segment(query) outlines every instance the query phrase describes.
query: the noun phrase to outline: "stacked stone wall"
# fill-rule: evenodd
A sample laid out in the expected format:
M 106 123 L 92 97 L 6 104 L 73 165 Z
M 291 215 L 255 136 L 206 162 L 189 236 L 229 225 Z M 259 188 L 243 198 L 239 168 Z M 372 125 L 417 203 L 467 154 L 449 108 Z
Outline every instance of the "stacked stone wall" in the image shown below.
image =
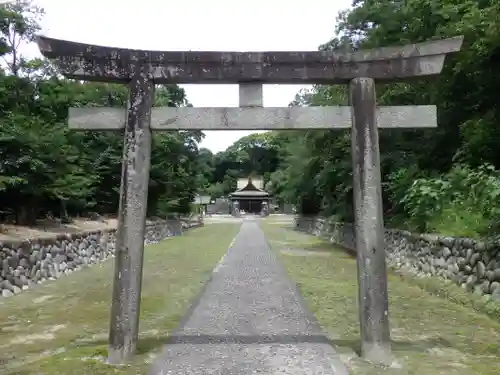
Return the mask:
M 64 275 L 68 275 L 85 267 L 102 262 L 115 255 L 116 229 L 105 230 L 58 235 L 54 237 L 15 241 L 0 241 L 0 294 L 5 298 L 21 292 L 47 280 L 54 280 Z M 145 245 L 156 243 L 169 237 L 180 235 L 186 230 L 203 225 L 200 220 L 184 220 L 174 219 L 168 220 L 148 221 L 145 230 Z
M 500 240 L 479 240 L 429 234 L 417 234 L 402 230 L 386 229 L 384 233 L 388 265 L 396 269 L 401 269 L 419 276 L 428 276 L 451 280 L 470 292 L 480 295 L 487 295 L 496 301 L 500 301 Z M 328 218 L 296 217 L 295 222 L 296 229 L 324 238 L 331 242 L 355 252 L 354 228 L 352 224 L 346 223 L 340 223 Z

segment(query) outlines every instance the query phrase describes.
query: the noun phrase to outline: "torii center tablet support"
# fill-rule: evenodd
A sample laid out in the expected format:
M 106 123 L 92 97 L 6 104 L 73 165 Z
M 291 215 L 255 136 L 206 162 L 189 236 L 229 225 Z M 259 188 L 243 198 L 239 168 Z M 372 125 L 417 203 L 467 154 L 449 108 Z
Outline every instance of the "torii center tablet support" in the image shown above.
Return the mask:
M 42 37 L 38 37 L 38 44 L 43 56 L 53 60 L 65 77 L 82 80 L 120 83 L 130 85 L 130 98 L 127 108 L 70 108 L 69 125 L 71 129 L 107 131 L 125 129 L 114 282 L 108 354 L 110 363 L 123 363 L 134 356 L 138 339 L 144 232 L 151 147 L 151 131 L 166 131 L 196 129 L 219 130 L 255 130 L 352 128 L 352 156 L 354 176 L 355 228 L 359 287 L 359 302 L 362 354 L 367 360 L 388 364 L 391 360 L 386 267 L 382 207 L 378 127 L 419 128 L 437 126 L 435 106 L 376 106 L 375 82 L 391 82 L 436 75 L 441 72 L 446 54 L 460 51 L 462 37 L 398 47 L 388 47 L 351 53 L 329 52 L 165 52 L 123 49 L 84 44 Z M 240 84 L 240 108 L 152 108 L 154 84 L 231 83 Z M 262 108 L 262 84 L 350 84 L 350 107 Z

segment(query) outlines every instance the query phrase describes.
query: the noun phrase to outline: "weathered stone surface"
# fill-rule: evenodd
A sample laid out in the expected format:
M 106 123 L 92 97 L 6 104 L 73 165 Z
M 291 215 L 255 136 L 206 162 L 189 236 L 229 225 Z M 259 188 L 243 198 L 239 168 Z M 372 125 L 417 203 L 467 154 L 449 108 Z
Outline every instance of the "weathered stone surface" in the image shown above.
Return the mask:
M 279 107 L 267 108 L 249 107 L 241 108 L 221 107 L 209 108 L 171 107 L 160 107 L 152 109 L 151 118 L 151 129 L 157 131 L 180 130 L 273 130 L 280 129 L 314 129 L 351 128 L 351 106 L 319 106 L 317 107 L 297 107 L 283 108 Z M 376 110 L 376 123 L 379 128 L 428 128 L 437 126 L 437 113 L 436 106 L 379 106 Z M 69 108 L 68 126 L 74 130 L 98 130 L 103 131 L 125 129 L 126 110 L 121 108 L 91 107 Z
M 118 217 L 118 227 L 116 235 L 116 252 L 112 298 L 108 357 L 108 361 L 113 364 L 118 364 L 130 359 L 135 352 L 138 334 L 144 249 L 144 232 L 145 228 L 152 136 L 150 127 L 151 109 L 154 102 L 154 83 L 150 80 L 148 72 L 140 68 L 136 68 L 136 72 L 129 84 L 129 94 L 122 162 L 121 184 Z
M 115 252 L 115 230 L 105 230 L 107 231 L 86 232 L 60 235 L 50 239 L 36 239 L 28 241 L 12 241 L 0 243 L 0 257 L 2 261 L 0 265 L 0 292 L 3 297 L 9 297 L 35 286 L 36 284 L 49 279 L 57 279 L 81 268 L 81 265 L 91 266 L 114 256 Z M 173 220 L 148 222 L 145 233 L 145 244 L 156 243 L 168 237 L 179 235 L 179 231 L 185 230 L 203 224 L 199 221 L 187 222 Z
M 349 84 L 349 100 L 352 107 L 351 153 L 352 157 L 353 175 L 354 208 L 358 275 L 359 281 L 359 304 L 361 344 L 361 351 L 363 358 L 377 363 L 390 364 L 392 360 L 391 356 L 389 318 L 388 309 L 389 308 L 383 218 L 378 131 L 376 120 L 376 97 L 374 80 L 369 78 L 356 78 Z
M 392 268 L 409 270 L 419 276 L 431 276 L 444 278 L 452 281 L 469 291 L 481 295 L 490 295 L 492 300 L 500 301 L 500 243 L 461 238 L 444 237 L 433 235 L 411 233 L 392 229 L 385 229 L 386 254 L 388 263 Z M 340 223 L 324 218 L 304 218 L 296 217 L 296 228 L 326 238 L 330 241 L 351 250 L 355 250 L 353 225 L 346 223 Z
M 257 82 L 270 84 L 275 83 L 304 83 L 319 84 L 346 83 L 357 77 L 367 77 L 382 81 L 393 81 L 411 77 L 435 75 L 441 73 L 445 55 L 460 50 L 464 37 L 459 37 L 404 46 L 385 47 L 372 50 L 364 50 L 353 52 L 319 51 L 293 52 L 237 52 L 157 51 L 135 50 L 92 45 L 49 38 L 41 36 L 38 40 L 39 49 L 44 56 L 53 60 L 66 77 L 92 81 L 127 82 L 131 77 L 130 65 L 140 64 L 148 68 L 150 76 L 156 84 L 175 83 L 224 83 Z

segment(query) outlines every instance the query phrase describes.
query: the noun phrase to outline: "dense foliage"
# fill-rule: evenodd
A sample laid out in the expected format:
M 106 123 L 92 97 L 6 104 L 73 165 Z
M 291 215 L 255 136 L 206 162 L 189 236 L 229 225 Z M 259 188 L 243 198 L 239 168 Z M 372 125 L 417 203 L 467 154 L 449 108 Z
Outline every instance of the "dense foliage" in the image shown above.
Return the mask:
M 241 177 L 258 176 L 263 177 L 265 182 L 268 182 L 272 173 L 278 169 L 280 162 L 285 157 L 283 145 L 288 139 L 287 133 L 270 132 L 265 133 L 249 135 L 238 140 L 224 151 L 213 155 L 209 150 L 203 149 L 200 152 L 201 157 L 200 164 L 203 165 L 202 169 L 201 192 L 210 195 L 214 198 L 227 195 L 236 189 L 236 180 Z
M 121 85 L 86 83 L 64 79 L 56 74 L 48 61 L 40 59 L 26 60 L 20 53 L 20 43 L 31 43 L 38 28 L 38 22 L 43 12 L 26 1 L 19 1 L 14 5 L 0 6 L 0 53 L 5 63 L 0 75 L 0 212 L 4 220 L 12 219 L 18 224 L 32 224 L 43 215 L 66 216 L 91 212 L 105 213 L 116 213 L 118 205 L 123 141 L 122 134 L 95 132 L 75 132 L 67 130 L 67 115 L 69 107 L 97 106 L 110 106 L 125 107 L 127 99 L 127 86 Z M 162 215 L 174 211 L 188 211 L 197 188 L 198 150 L 197 143 L 202 139 L 202 132 L 171 132 L 154 135 L 153 144 L 148 209 L 150 215 Z M 184 92 L 177 85 L 156 87 L 156 105 L 171 106 L 188 105 Z
M 350 50 L 411 43 L 462 35 L 466 38 L 461 52 L 447 59 L 443 73 L 435 79 L 377 86 L 378 103 L 385 105 L 437 104 L 439 128 L 423 130 L 384 129 L 380 133 L 380 141 L 385 219 L 389 224 L 424 231 L 435 231 L 466 235 L 480 235 L 496 231 L 500 216 L 497 200 L 500 194 L 500 154 L 497 149 L 500 142 L 500 105 L 496 92 L 500 84 L 500 0 L 469 1 L 441 0 L 381 0 L 367 1 L 355 0 L 351 9 L 339 14 L 335 38 L 319 48 L 323 50 Z M 0 75 L 0 205 L 3 216 L 13 215 L 19 224 L 28 224 L 48 212 L 64 215 L 92 211 L 111 213 L 116 212 L 119 190 L 122 135 L 93 132 L 69 132 L 65 124 L 69 106 L 125 106 L 127 87 L 106 84 L 84 83 L 64 79 L 56 75 L 49 62 L 39 59 L 28 61 L 19 54 L 19 42 L 29 43 L 33 38 L 41 12 L 27 1 L 18 1 L 15 6 L 0 7 L 0 55 L 6 61 Z M 294 203 L 301 213 L 335 215 L 344 220 L 352 220 L 352 175 L 349 131 L 281 131 L 250 135 L 236 142 L 225 151 L 214 155 L 208 149 L 197 149 L 203 134 L 199 132 L 176 132 L 155 135 L 152 162 L 148 210 L 151 215 L 187 210 L 194 194 L 198 192 L 217 197 L 228 194 L 236 188 L 236 178 L 252 175 L 263 176 L 267 187 L 280 202 Z M 344 86 L 315 86 L 312 90 L 299 93 L 291 106 L 347 105 L 347 92 Z M 183 106 L 188 104 L 182 89 L 173 85 L 157 87 L 156 105 Z
M 412 43 L 463 35 L 465 39 L 461 52 L 447 58 L 444 70 L 437 79 L 377 86 L 378 104 L 388 105 L 437 104 L 439 129 L 415 130 L 385 129 L 380 132 L 380 140 L 385 218 L 391 225 L 404 226 L 423 231 L 437 231 L 465 235 L 483 234 L 496 230 L 496 223 L 500 222 L 500 212 L 498 208 L 500 154 L 498 150 L 500 143 L 500 102 L 496 93 L 500 84 L 500 1 L 410 0 L 403 1 L 387 0 L 362 1 L 354 0 L 352 9 L 341 13 L 338 18 L 336 37 L 319 48 L 323 50 L 341 49 L 348 50 Z M 258 163 L 248 169 L 266 174 L 269 188 L 282 200 L 297 204 L 301 212 L 309 214 L 321 213 L 338 215 L 343 220 L 352 220 L 352 175 L 349 131 L 309 131 L 305 133 L 283 132 L 266 133 L 265 137 L 267 144 L 272 144 L 262 165 Z M 347 88 L 340 86 L 316 86 L 312 91 L 299 93 L 292 105 L 302 106 L 347 105 Z M 242 149 L 235 145 L 224 153 L 215 157 L 216 179 L 224 193 L 238 167 L 217 160 Z M 278 155 L 279 160 L 269 164 L 268 155 Z M 246 149 L 244 155 L 253 155 L 253 149 Z M 231 157 L 233 164 L 237 161 L 241 159 Z
M 500 183 L 496 169 L 500 166 L 498 148 L 500 137 L 498 122 L 500 118 L 498 95 L 494 95 L 500 80 L 500 71 L 496 68 L 500 59 L 500 1 L 409 0 L 405 1 L 378 0 L 374 1 L 355 1 L 352 9 L 339 15 L 336 37 L 320 48 L 325 50 L 366 48 L 411 43 L 459 35 L 466 36 L 461 53 L 448 58 L 442 73 L 436 80 L 423 80 L 406 84 L 381 85 L 377 87 L 378 103 L 386 105 L 437 104 L 439 129 L 417 130 L 382 130 L 380 137 L 384 203 L 386 219 L 399 226 L 406 224 L 414 229 L 472 235 L 493 230 L 500 217 L 496 204 Z M 303 212 L 324 212 L 338 215 L 348 220 L 352 217 L 352 182 L 349 132 L 331 131 L 315 131 L 297 139 L 274 179 L 283 190 L 282 196 L 289 199 L 294 197 Z M 311 92 L 299 96 L 294 105 L 346 104 L 345 87 L 316 87 Z

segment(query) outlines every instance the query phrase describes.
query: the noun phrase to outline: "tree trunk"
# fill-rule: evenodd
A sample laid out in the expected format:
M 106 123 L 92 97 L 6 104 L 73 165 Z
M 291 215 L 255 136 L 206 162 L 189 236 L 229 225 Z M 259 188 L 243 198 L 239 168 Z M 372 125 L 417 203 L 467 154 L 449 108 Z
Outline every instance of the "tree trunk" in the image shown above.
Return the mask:
M 61 223 L 66 224 L 72 223 L 71 222 L 71 220 L 68 214 L 67 207 L 67 201 L 65 200 L 60 200 L 60 213 Z
M 28 226 L 32 226 L 36 225 L 37 213 L 36 204 L 33 199 L 29 199 L 26 203 L 20 205 L 19 209 L 16 214 L 16 225 Z

